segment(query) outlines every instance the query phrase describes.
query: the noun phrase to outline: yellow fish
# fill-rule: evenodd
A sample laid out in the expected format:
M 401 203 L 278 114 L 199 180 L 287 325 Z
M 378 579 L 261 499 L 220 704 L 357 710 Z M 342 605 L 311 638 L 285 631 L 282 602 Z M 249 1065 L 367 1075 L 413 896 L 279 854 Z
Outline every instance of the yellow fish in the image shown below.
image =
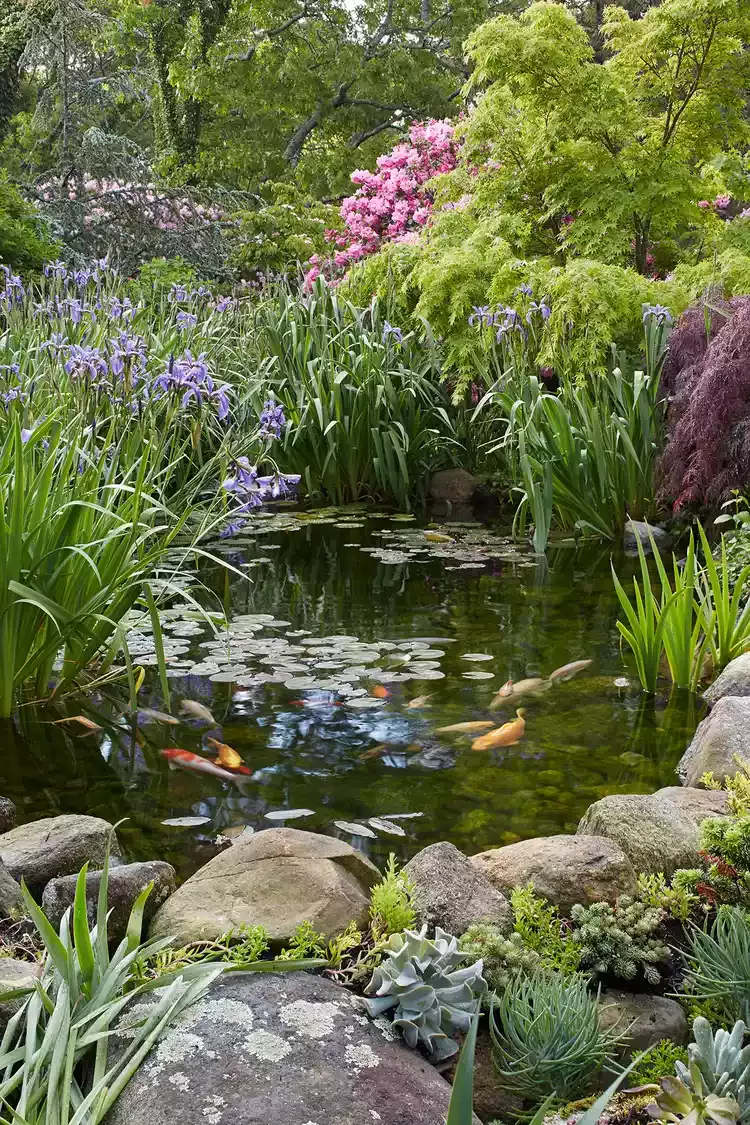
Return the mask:
M 388 744 L 380 744 L 365 751 L 359 755 L 359 760 L 364 761 L 380 757 L 388 751 Z
M 515 745 L 524 735 L 525 729 L 524 708 L 516 711 L 517 718 L 491 731 L 472 742 L 472 750 L 487 750 L 505 746 Z
M 455 543 L 455 539 L 447 535 L 433 531 L 424 531 L 424 537 L 427 541 L 437 543 Z
M 419 696 L 409 701 L 407 704 L 407 709 L 416 709 L 424 707 L 428 704 L 428 701 L 432 698 L 432 694 Z
M 435 733 L 460 733 L 476 731 L 494 727 L 494 722 L 490 720 L 485 721 L 471 721 L 453 724 L 442 728 L 437 728 Z
M 250 774 L 251 772 L 244 764 L 242 759 L 237 751 L 229 745 L 209 737 L 205 740 L 218 752 L 218 762 L 221 766 L 244 773 Z

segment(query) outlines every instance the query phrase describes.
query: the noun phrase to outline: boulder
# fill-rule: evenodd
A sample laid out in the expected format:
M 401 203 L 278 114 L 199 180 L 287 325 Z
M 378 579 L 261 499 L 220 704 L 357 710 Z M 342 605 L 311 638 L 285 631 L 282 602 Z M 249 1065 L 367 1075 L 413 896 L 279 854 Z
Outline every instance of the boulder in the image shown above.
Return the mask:
M 509 933 L 513 925 L 512 909 L 507 899 L 464 854 L 449 842 L 439 842 L 422 849 L 405 865 L 404 872 L 414 883 L 413 901 L 419 925 L 438 926 L 459 937 L 475 922 L 492 922 L 504 933 Z
M 624 1064 L 630 1061 L 633 1054 L 643 1051 L 663 1039 L 669 1039 L 680 1045 L 686 1045 L 689 1037 L 688 1021 L 683 1008 L 675 1000 L 646 993 L 631 993 L 613 989 L 602 991 L 599 997 L 600 1011 L 600 1024 L 604 1029 L 628 1035 L 616 1052 L 616 1057 Z
M 105 819 L 83 815 L 61 815 L 24 824 L 0 835 L 0 857 L 12 876 L 19 881 L 23 877 L 34 896 L 40 895 L 48 882 L 53 878 L 78 872 L 87 859 L 92 867 L 101 866 L 104 860 L 106 845 L 113 828 Z M 118 841 L 113 837 L 112 856 L 120 856 Z
M 579 823 L 577 834 L 605 837 L 615 842 L 627 856 L 636 872 L 650 874 L 662 873 L 669 878 L 678 868 L 696 867 L 699 844 L 697 822 L 664 796 L 628 794 L 614 794 L 603 798 L 591 805 Z
M 703 697 L 708 704 L 713 706 L 726 696 L 744 697 L 750 695 L 750 651 L 737 657 L 728 664 L 705 692 Z
M 451 1087 L 419 1052 L 408 1049 L 384 1017 L 373 1023 L 363 1014 L 358 1000 L 334 982 L 302 972 L 230 975 L 213 983 L 207 995 L 186 1011 L 146 1058 L 109 1113 L 106 1125 L 277 1125 L 444 1125 Z
M 108 888 L 108 902 L 110 913 L 108 933 L 111 942 L 119 942 L 125 934 L 132 906 L 140 893 L 150 883 L 154 883 L 144 911 L 144 922 L 148 922 L 157 910 L 176 889 L 175 872 L 171 865 L 161 860 L 120 865 L 110 870 Z M 42 895 L 42 907 L 50 921 L 58 928 L 65 911 L 74 903 L 77 875 L 69 875 L 50 880 Z M 86 886 L 87 914 L 91 924 L 95 919 L 101 872 L 93 872 L 87 875 Z
M 720 782 L 738 772 L 737 757 L 750 763 L 750 697 L 725 696 L 716 703 L 709 715 L 698 725 L 693 739 L 678 765 L 677 772 L 684 786 L 699 786 L 704 773 L 711 770 Z
M 466 504 L 470 502 L 479 482 L 472 474 L 460 468 L 438 471 L 431 476 L 429 486 L 429 495 L 432 500 L 447 502 L 453 504 Z
M 0 834 L 9 831 L 14 827 L 16 819 L 16 807 L 13 801 L 5 797 L 0 797 Z
M 642 544 L 645 553 L 651 553 L 652 549 L 651 538 L 659 551 L 668 549 L 671 544 L 671 536 L 663 529 L 647 522 L 629 519 L 625 522 L 623 537 L 623 545 L 626 551 L 636 552 L 638 541 Z
M 35 980 L 41 976 L 41 965 L 33 962 L 20 960 L 9 957 L 0 957 L 0 992 L 33 987 Z M 4 1031 L 8 1021 L 16 1012 L 23 1002 L 24 997 L 18 997 L 0 1002 L 0 1031 Z
M 10 874 L 0 860 L 0 918 L 20 918 L 26 912 L 20 885 Z
M 288 828 L 271 828 L 258 832 L 247 841 L 220 853 L 183 884 L 158 911 L 149 930 L 154 937 L 173 936 L 183 942 L 214 938 L 239 924 L 264 925 L 274 943 L 286 943 L 300 922 L 309 921 L 316 930 L 330 937 L 345 929 L 352 919 L 363 926 L 367 923 L 370 889 L 381 877 L 376 867 L 360 852 L 334 837 Z
M 709 790 L 686 786 L 670 786 L 658 790 L 654 795 L 664 797 L 673 802 L 684 813 L 693 819 L 699 825 L 705 818 L 730 815 L 728 808 L 728 795 L 725 791 Z
M 471 857 L 471 861 L 499 891 L 508 895 L 514 886 L 524 885 L 531 881 L 537 892 L 559 907 L 566 914 L 575 903 L 586 905 L 596 901 L 614 902 L 621 893 L 634 893 L 636 885 L 635 871 L 628 857 L 613 840 L 591 835 L 555 835 L 520 842 L 480 853 Z

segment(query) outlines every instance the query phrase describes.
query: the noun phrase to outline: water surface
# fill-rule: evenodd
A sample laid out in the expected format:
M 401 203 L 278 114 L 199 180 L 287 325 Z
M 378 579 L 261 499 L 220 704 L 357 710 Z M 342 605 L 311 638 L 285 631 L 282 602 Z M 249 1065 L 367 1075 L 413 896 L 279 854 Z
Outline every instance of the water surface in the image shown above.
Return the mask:
M 119 717 L 95 699 L 90 713 L 115 719 L 102 733 L 80 737 L 51 722 L 60 715 L 23 708 L 21 720 L 6 730 L 0 773 L 0 791 L 16 801 L 21 821 L 71 811 L 129 820 L 119 832 L 131 858 L 167 858 L 184 877 L 217 852 L 216 836 L 243 824 L 268 828 L 267 812 L 304 808 L 314 813 L 287 824 L 341 836 L 381 863 L 392 850 L 403 860 L 425 845 L 446 838 L 468 853 L 534 836 L 573 831 L 589 803 L 611 792 L 647 792 L 675 782 L 674 768 L 701 717 L 699 705 L 686 692 L 644 697 L 620 649 L 610 568 L 611 546 L 554 545 L 542 558 L 515 547 L 495 529 L 456 523 L 425 533 L 418 523 L 360 510 L 302 520 L 291 514 L 257 521 L 250 534 L 217 546 L 251 582 L 206 568 L 201 576 L 217 597 L 199 596 L 204 605 L 229 607 L 235 634 L 218 642 L 196 615 L 180 610 L 167 621 L 174 711 L 183 696 L 206 704 L 217 722 L 215 727 L 188 718 L 177 727 Z M 491 716 L 486 707 L 505 680 L 548 675 L 556 667 L 585 657 L 594 663 L 575 679 L 524 700 L 527 733 L 519 744 L 492 752 L 471 751 L 471 736 L 437 734 L 435 728 L 472 719 L 512 719 L 518 700 Z M 237 749 L 254 776 L 234 783 L 169 768 L 159 751 L 166 746 L 202 752 L 208 735 Z M 333 825 L 336 820 L 367 824 L 368 818 L 407 812 L 422 816 L 397 821 L 405 836 L 376 831 L 376 838 L 355 837 Z M 208 824 L 190 828 L 166 827 L 162 820 L 187 815 L 207 816 Z M 619 574 L 632 573 L 633 561 L 614 555 Z M 145 631 L 140 652 L 148 663 L 153 642 Z M 426 706 L 410 710 L 408 701 L 427 695 Z M 378 684 L 390 694 L 381 702 L 371 693 Z M 155 682 L 150 705 L 162 707 Z

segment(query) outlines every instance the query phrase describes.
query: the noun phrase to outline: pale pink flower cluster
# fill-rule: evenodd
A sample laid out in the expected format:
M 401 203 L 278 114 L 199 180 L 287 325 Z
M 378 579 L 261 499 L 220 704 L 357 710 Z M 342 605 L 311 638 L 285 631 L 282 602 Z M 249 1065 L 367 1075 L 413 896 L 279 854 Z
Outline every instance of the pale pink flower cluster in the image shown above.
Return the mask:
M 698 207 L 702 210 L 713 210 L 717 212 L 725 211 L 730 205 L 732 201 L 730 194 L 719 194 L 713 201 L 705 200 L 699 200 Z
M 414 241 L 418 232 L 428 222 L 433 206 L 433 197 L 426 185 L 435 175 L 454 170 L 458 161 L 458 143 L 454 134 L 454 125 L 445 119 L 411 124 L 408 140 L 395 146 L 392 151 L 377 158 L 377 172 L 357 170 L 350 176 L 358 191 L 343 201 L 340 213 L 344 222 L 345 232 L 327 231 L 326 238 L 338 248 L 327 262 L 316 254 L 310 259 L 306 282 L 309 286 L 322 272 L 331 278 L 340 277 L 352 264 L 377 251 L 385 241 Z
M 144 220 L 162 230 L 178 231 L 189 221 L 205 226 L 225 218 L 224 214 L 216 205 L 206 206 L 176 197 L 171 197 L 151 183 L 123 183 L 91 178 L 79 184 L 71 183 L 65 187 L 63 198 L 80 203 L 86 208 L 82 225 L 87 229 L 116 218 L 119 210 L 126 206 L 138 208 Z M 60 185 L 51 181 L 41 185 L 39 190 L 42 200 L 51 201 L 60 198 Z

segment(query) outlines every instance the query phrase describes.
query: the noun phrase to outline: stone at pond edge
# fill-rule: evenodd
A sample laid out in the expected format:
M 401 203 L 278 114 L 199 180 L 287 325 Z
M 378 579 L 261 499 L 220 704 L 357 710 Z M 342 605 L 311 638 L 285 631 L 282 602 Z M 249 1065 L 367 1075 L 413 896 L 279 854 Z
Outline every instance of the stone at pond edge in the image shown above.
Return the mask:
M 153 882 L 153 887 L 146 903 L 144 914 L 144 924 L 149 921 L 157 910 L 176 889 L 175 872 L 171 865 L 162 861 L 151 861 L 123 865 L 110 869 L 108 888 L 108 903 L 110 914 L 108 925 L 108 934 L 110 941 L 118 942 L 125 934 L 130 913 L 136 898 L 147 885 Z M 42 908 L 53 925 L 58 929 L 65 910 L 74 903 L 77 875 L 70 875 L 54 879 L 47 884 L 42 897 Z M 86 884 L 87 914 L 91 924 L 95 919 L 101 872 L 88 873 Z
M 683 786 L 700 786 L 702 775 L 708 771 L 713 771 L 719 783 L 739 771 L 735 757 L 750 761 L 750 697 L 725 696 L 716 703 L 711 712 L 698 726 L 693 739 L 678 765 L 677 771 Z
M 601 799 L 590 806 L 579 823 L 577 834 L 608 838 L 618 844 L 629 859 L 637 872 L 649 874 L 663 873 L 669 878 L 678 868 L 694 868 L 698 859 L 698 828 L 694 819 L 679 809 L 673 802 L 662 796 L 634 794 L 612 794 Z
M 676 804 L 681 811 L 694 820 L 696 824 L 700 824 L 705 818 L 720 816 L 729 816 L 728 803 L 728 795 L 726 791 L 710 790 L 685 786 L 669 786 L 659 790 L 653 795 L 664 797 Z
M 623 537 L 623 545 L 626 550 L 637 552 L 637 543 L 639 539 L 647 555 L 652 552 L 651 536 L 658 550 L 668 549 L 671 544 L 671 535 L 661 528 L 643 521 L 629 520 L 625 522 Z
M 679 1003 L 667 997 L 641 993 L 632 993 L 615 989 L 602 991 L 599 997 L 600 1011 L 600 1024 L 604 1029 L 622 1034 L 627 1033 L 627 1039 L 616 1052 L 616 1057 L 624 1064 L 630 1061 L 633 1054 L 644 1050 L 663 1039 L 669 1039 L 681 1046 L 687 1044 L 689 1028 L 686 1015 Z
M 510 904 L 503 894 L 497 890 L 475 865 L 451 843 L 443 841 L 424 848 L 409 861 L 403 870 L 414 884 L 412 899 L 417 915 L 418 925 L 438 926 L 459 937 L 475 922 L 486 921 L 494 923 L 504 934 L 511 931 L 513 923 L 513 916 Z
M 713 706 L 726 696 L 742 697 L 750 696 L 750 651 L 737 657 L 728 664 L 704 693 L 703 697 L 708 704 Z
M 91 867 L 100 867 L 104 860 L 106 846 L 112 827 L 106 820 L 89 816 L 68 814 L 23 824 L 0 836 L 0 857 L 13 877 L 19 880 L 24 878 L 32 894 L 39 896 L 51 878 L 78 872 L 88 859 Z M 116 858 L 121 854 L 115 837 L 112 844 L 112 855 Z
M 209 993 L 181 1018 L 179 1026 L 169 1030 L 129 1083 L 107 1117 L 108 1125 L 270 1125 L 444 1125 L 450 1093 L 449 1085 L 419 1053 L 406 1047 L 384 1019 L 375 1026 L 360 1010 L 351 994 L 331 981 L 302 972 L 283 974 L 260 973 L 224 977 L 212 985 Z
M 20 988 L 33 987 L 34 981 L 41 976 L 41 966 L 32 962 L 8 957 L 0 957 L 0 993 Z M 16 1012 L 24 1001 L 24 997 L 18 997 L 0 1002 L 0 1034 L 4 1031 L 8 1021 Z
M 514 886 L 522 886 L 531 881 L 537 892 L 559 907 L 563 913 L 568 913 L 573 905 L 580 903 L 586 905 L 596 901 L 614 902 L 620 894 L 635 892 L 636 876 L 632 865 L 622 849 L 612 840 L 590 835 L 560 835 L 525 840 L 471 856 L 471 861 L 499 891 L 508 895 Z
M 20 885 L 10 874 L 0 860 L 0 918 L 20 918 L 26 912 Z
M 5 797 L 0 797 L 0 833 L 6 833 L 14 827 L 16 819 L 16 807 L 13 801 Z
M 309 921 L 317 931 L 329 937 L 342 931 L 353 920 L 362 927 L 367 923 L 370 888 L 381 879 L 377 868 L 360 852 L 334 837 L 290 828 L 269 828 L 219 854 L 191 877 L 164 904 L 153 919 L 150 932 L 153 937 L 174 936 L 182 942 L 214 938 L 240 924 L 264 925 L 274 943 L 286 943 L 300 922 Z
M 465 504 L 470 502 L 479 481 L 466 470 L 458 468 L 439 471 L 431 476 L 429 486 L 429 494 L 432 500 L 449 502 L 453 504 Z

